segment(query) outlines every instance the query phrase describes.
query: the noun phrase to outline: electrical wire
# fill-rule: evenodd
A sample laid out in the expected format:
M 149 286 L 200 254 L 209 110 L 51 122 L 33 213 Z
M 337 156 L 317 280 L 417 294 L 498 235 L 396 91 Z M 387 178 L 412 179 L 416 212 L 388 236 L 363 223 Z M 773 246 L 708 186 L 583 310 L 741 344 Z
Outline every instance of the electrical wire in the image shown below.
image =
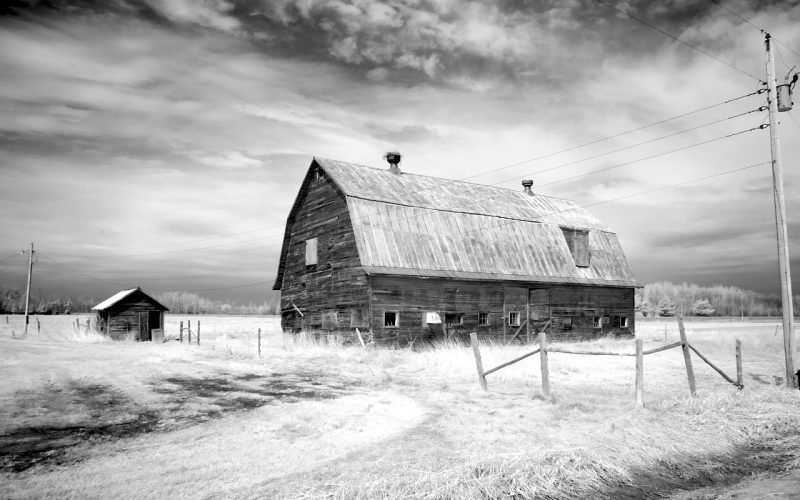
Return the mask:
M 721 8 L 726 11 L 733 16 L 737 18 L 762 33 L 766 34 L 769 32 L 761 27 L 756 25 L 749 20 L 743 17 L 727 7 L 723 5 L 717 0 L 708 0 Z M 800 53 L 796 52 L 787 45 L 781 42 L 771 35 L 772 39 L 797 56 L 800 57 Z
M 527 176 L 555 170 L 612 154 L 655 142 L 709 126 L 724 122 L 725 121 L 741 117 L 752 113 L 764 111 L 768 109 L 765 105 L 756 109 L 724 118 L 718 120 L 663 136 L 626 146 L 613 150 L 555 166 L 528 173 L 522 175 Z M 518 179 L 517 175 L 513 178 L 508 178 L 490 185 L 496 185 Z
M 672 150 L 631 161 L 591 171 L 586 173 L 538 185 L 541 187 L 551 185 L 604 172 L 632 164 L 667 155 L 673 153 L 704 145 L 750 132 L 767 128 L 763 124 L 759 126 L 715 138 L 686 146 Z
M 651 24 L 646 21 L 631 14 L 626 11 L 608 3 L 603 0 L 596 0 L 600 3 L 658 32 L 684 45 L 721 63 L 743 74 L 764 84 L 766 83 L 761 79 L 746 71 L 720 58 L 665 31 Z
M 105 279 L 95 277 L 58 262 L 37 250 L 37 253 L 41 254 L 43 258 L 50 262 L 76 274 L 78 274 L 88 279 L 105 283 L 124 288 L 131 288 L 131 284 L 125 284 Z M 272 284 L 272 281 L 263 281 L 261 282 L 257 282 L 238 285 L 200 289 L 183 289 L 179 290 L 171 289 L 161 289 L 148 287 L 148 290 L 161 292 L 174 291 L 196 292 L 222 290 L 248 287 L 261 285 L 264 284 Z
M 16 253 L 2 259 L 0 259 L 0 263 L 4 262 L 20 255 L 21 255 L 20 253 Z
M 547 217 L 602 204 L 609 203 L 675 187 L 680 186 L 742 171 L 764 165 L 772 163 L 768 161 L 754 164 L 714 174 L 656 188 L 614 198 L 588 204 L 580 205 L 570 208 L 541 214 L 542 217 Z M 457 235 L 467 234 L 492 228 L 502 227 L 519 222 L 527 222 L 515 219 L 511 219 L 497 224 L 483 226 L 465 231 L 460 231 L 456 233 Z
M 766 89 L 761 89 L 750 93 L 691 111 L 677 115 L 615 134 L 570 147 L 562 150 L 536 157 L 524 160 L 505 166 L 485 171 L 458 179 L 459 180 L 465 180 L 529 163 L 554 156 L 587 146 L 592 145 L 625 135 L 669 122 L 681 118 L 728 104 L 766 91 Z

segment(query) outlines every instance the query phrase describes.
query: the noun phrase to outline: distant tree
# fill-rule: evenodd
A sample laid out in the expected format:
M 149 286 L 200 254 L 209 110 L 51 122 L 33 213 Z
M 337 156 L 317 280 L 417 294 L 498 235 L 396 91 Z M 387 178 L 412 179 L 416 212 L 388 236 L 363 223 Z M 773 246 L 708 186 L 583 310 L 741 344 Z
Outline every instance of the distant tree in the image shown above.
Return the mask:
M 704 298 L 695 301 L 692 306 L 692 311 L 695 315 L 702 316 L 712 316 L 715 312 L 715 308 L 711 304 L 708 299 Z
M 675 315 L 676 309 L 675 303 L 673 301 L 669 296 L 665 295 L 660 299 L 656 308 L 659 316 L 670 317 Z

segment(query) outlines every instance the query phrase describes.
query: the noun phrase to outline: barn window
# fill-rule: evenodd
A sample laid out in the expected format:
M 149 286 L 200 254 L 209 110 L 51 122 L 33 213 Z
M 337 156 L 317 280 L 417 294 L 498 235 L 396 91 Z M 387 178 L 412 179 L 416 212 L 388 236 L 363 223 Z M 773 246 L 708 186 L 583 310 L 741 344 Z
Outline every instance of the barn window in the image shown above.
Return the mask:
M 333 310 L 334 311 L 322 311 L 322 330 L 334 330 L 337 328 L 338 320 L 338 316 L 337 311 Z
M 628 317 L 626 316 L 618 316 L 618 326 L 621 328 L 628 328 Z
M 484 326 L 489 325 L 489 313 L 487 312 L 479 312 L 478 317 L 478 325 L 480 326 Z
M 318 238 L 311 238 L 306 241 L 305 254 L 305 262 L 306 266 L 316 265 L 318 261 Z
M 593 321 L 593 328 L 598 329 L 602 328 L 602 317 L 600 316 L 594 316 Z
M 516 311 L 512 312 L 509 312 L 508 318 L 508 322 L 509 326 L 519 326 L 520 324 L 520 313 Z
M 563 227 L 561 229 L 568 247 L 571 253 L 576 266 L 579 267 L 588 267 L 590 263 L 589 238 L 589 234 L 588 230 L 581 230 L 573 228 Z
M 463 313 L 445 313 L 445 325 L 458 325 L 463 324 Z
M 398 327 L 398 312 L 394 311 L 388 311 L 384 313 L 384 327 Z
M 572 316 L 564 316 L 562 320 L 563 330 L 571 330 L 573 326 Z
M 440 324 L 442 323 L 440 313 L 438 312 L 426 312 L 424 315 L 424 320 L 425 324 Z
M 360 327 L 364 327 L 368 326 L 365 320 L 367 316 L 366 311 L 362 309 L 352 309 L 350 316 L 350 327 L 353 328 Z
M 602 323 L 605 327 L 605 325 L 610 325 L 610 317 L 606 315 L 607 316 L 603 316 Z

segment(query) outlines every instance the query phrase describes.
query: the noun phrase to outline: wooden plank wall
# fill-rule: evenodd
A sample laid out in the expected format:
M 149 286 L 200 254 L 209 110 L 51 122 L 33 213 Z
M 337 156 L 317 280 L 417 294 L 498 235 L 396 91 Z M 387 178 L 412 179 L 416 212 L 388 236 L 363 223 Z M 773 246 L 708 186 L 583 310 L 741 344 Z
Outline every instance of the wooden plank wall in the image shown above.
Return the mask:
M 129 301 L 125 301 L 117 305 L 108 312 L 109 315 L 107 333 L 112 339 L 119 340 L 150 340 L 150 335 L 148 327 L 148 312 L 153 310 L 160 311 L 158 308 L 154 308 L 153 304 L 145 299 L 134 297 Z
M 357 326 L 363 331 L 368 331 L 368 319 L 367 278 L 361 267 L 345 197 L 336 186 L 321 170 L 317 169 L 293 224 L 281 291 L 282 327 L 287 332 L 311 331 L 340 332 L 353 335 Z M 317 265 L 306 266 L 306 240 L 317 237 Z M 302 311 L 303 317 L 295 311 L 293 305 Z
M 429 340 L 444 337 L 443 324 L 428 324 L 424 321 L 427 312 L 438 312 L 444 324 L 446 313 L 463 314 L 463 324 L 450 326 L 459 337 L 476 330 L 482 336 L 502 336 L 503 320 L 503 285 L 498 283 L 469 282 L 440 279 L 425 279 L 410 277 L 375 276 L 372 281 L 372 302 L 371 321 L 373 328 L 373 337 L 376 342 L 402 345 L 416 338 Z M 396 311 L 400 314 L 398 327 L 384 327 L 384 314 L 388 311 Z M 478 326 L 478 312 L 489 312 L 489 326 Z
M 426 312 L 438 312 L 444 322 L 446 313 L 463 314 L 463 324 L 456 326 L 457 333 L 466 334 L 476 330 L 480 336 L 502 339 L 504 324 L 509 336 L 519 327 L 508 325 L 508 312 L 519 311 L 521 326 L 526 318 L 528 288 L 500 283 L 463 281 L 393 276 L 374 276 L 371 295 L 373 336 L 376 342 L 403 345 L 415 338 L 427 340 L 444 337 L 442 325 L 425 323 Z M 547 329 L 554 340 L 583 340 L 608 335 L 632 335 L 635 330 L 634 305 L 634 293 L 632 288 L 619 288 L 559 285 L 543 289 L 541 285 L 531 284 L 532 296 L 549 302 L 546 306 L 531 304 L 531 311 L 539 313 L 539 320 L 532 320 L 532 340 L 536 339 L 535 325 L 544 324 L 552 317 L 552 326 Z M 399 321 L 396 327 L 384 327 L 384 315 L 387 311 L 399 313 Z M 609 323 L 599 328 L 593 328 L 594 316 L 609 317 Z M 489 312 L 489 326 L 478 325 L 479 312 Z M 627 317 L 628 328 L 618 327 L 616 317 Z M 572 328 L 564 328 L 564 316 L 572 317 Z M 519 337 L 525 339 L 525 329 Z

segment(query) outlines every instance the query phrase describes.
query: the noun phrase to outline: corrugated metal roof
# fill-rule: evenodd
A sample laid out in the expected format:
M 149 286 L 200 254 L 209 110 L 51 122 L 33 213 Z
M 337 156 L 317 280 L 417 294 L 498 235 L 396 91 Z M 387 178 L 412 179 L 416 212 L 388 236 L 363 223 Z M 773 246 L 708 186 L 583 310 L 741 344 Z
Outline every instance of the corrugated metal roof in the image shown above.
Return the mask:
M 529 221 L 544 222 L 577 228 L 604 230 L 609 229 L 585 209 L 573 201 L 541 195 L 530 196 L 522 191 L 427 176 L 408 173 L 398 175 L 390 173 L 387 169 L 380 169 L 320 158 L 315 158 L 316 162 L 329 174 L 346 196 L 400 205 L 471 214 L 476 214 Z
M 117 293 L 93 307 L 92 310 L 103 311 L 110 308 L 133 293 L 139 291 L 147 297 L 154 303 L 162 308 L 166 311 L 168 311 L 168 309 L 143 291 L 139 287 L 130 289 L 124 290 Z
M 620 286 L 638 286 L 615 234 L 576 202 L 540 195 L 531 196 L 521 191 L 405 173 L 397 175 L 385 170 L 331 160 L 315 158 L 310 168 L 288 220 L 278 275 L 274 289 L 280 289 L 292 225 L 316 164 L 324 170 L 346 197 L 362 267 L 369 274 L 387 274 L 448 277 L 464 279 L 522 281 Z M 583 268 L 577 267 L 562 232 L 561 226 L 589 230 L 590 266 Z

